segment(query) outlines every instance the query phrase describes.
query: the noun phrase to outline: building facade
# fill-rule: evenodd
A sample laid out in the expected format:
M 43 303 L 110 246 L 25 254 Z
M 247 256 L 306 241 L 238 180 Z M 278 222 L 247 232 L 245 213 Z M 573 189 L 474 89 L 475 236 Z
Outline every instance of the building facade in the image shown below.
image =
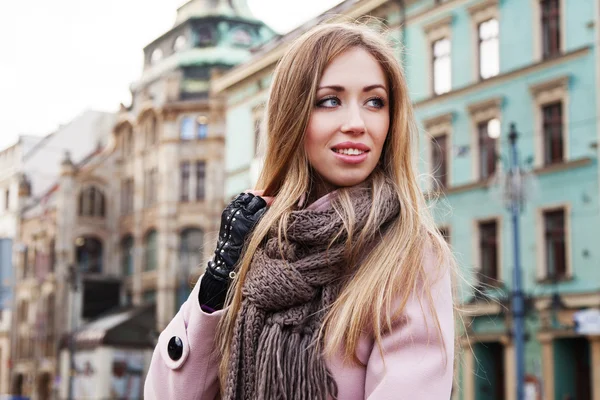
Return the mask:
M 221 98 L 210 93 L 209 80 L 249 58 L 251 49 L 275 35 L 264 24 L 251 16 L 244 1 L 192 0 L 179 8 L 174 27 L 144 48 L 145 65 L 140 79 L 131 85 L 132 103 L 115 114 L 89 125 L 77 119 L 44 139 L 42 149 L 30 155 L 31 171 L 25 175 L 36 190 L 22 191 L 18 216 L 17 250 L 13 250 L 13 262 L 16 273 L 15 294 L 16 311 L 13 316 L 12 343 L 14 355 L 11 370 L 11 393 L 29 396 L 34 400 L 67 397 L 70 389 L 76 396 L 89 390 L 106 399 L 106 391 L 97 391 L 112 373 L 99 360 L 136 353 L 136 368 L 146 371 L 157 334 L 173 317 L 205 265 L 215 244 L 224 203 L 224 124 L 224 106 Z M 114 338 L 125 332 L 122 327 L 107 326 L 113 319 L 106 315 L 117 307 L 124 307 L 122 315 L 129 315 L 128 308 L 145 310 L 152 305 L 154 329 L 144 329 L 148 336 L 132 344 Z M 73 363 L 69 361 L 69 343 L 73 343 Z M 114 384 L 120 386 L 123 376 L 115 376 Z M 88 335 L 102 335 L 91 344 Z M 62 141 L 70 136 L 71 148 Z M 99 325 L 105 328 L 101 334 L 96 330 Z M 75 138 L 64 132 L 77 132 Z
M 132 84 L 132 105 L 121 110 L 114 132 L 115 151 L 119 156 L 119 162 L 120 207 L 116 234 L 120 239 L 121 268 L 125 277 L 126 292 L 134 304 L 155 299 L 157 304 L 157 325 L 160 331 L 166 326 L 187 296 L 190 286 L 190 274 L 197 276 L 203 268 L 216 239 L 224 203 L 224 105 L 221 98 L 211 95 L 210 80 L 249 58 L 251 49 L 274 35 L 264 24 L 252 17 L 244 1 L 225 1 L 193 0 L 179 7 L 174 27 L 146 47 L 144 71 L 139 80 Z M 155 254 L 149 254 L 152 248 L 156 249 Z
M 18 199 L 19 183 L 23 178 L 23 168 L 25 156 L 41 139 L 40 137 L 28 136 L 20 136 L 17 143 L 5 149 L 0 152 L 0 394 L 9 393 L 9 371 L 11 359 L 10 334 L 13 304 L 14 284 L 15 279 L 12 259 L 13 251 L 13 244 L 18 233 L 18 212 L 19 208 Z
M 511 337 L 512 317 L 510 305 L 513 266 L 513 233 L 505 202 L 507 175 L 509 164 L 508 132 L 511 123 L 516 124 L 524 190 L 520 223 L 521 264 L 527 301 L 526 329 L 528 338 L 525 350 L 527 391 L 534 399 L 600 399 L 600 335 L 580 332 L 573 319 L 578 311 L 598 308 L 600 297 L 599 257 L 593 250 L 599 218 L 598 165 L 598 51 L 599 9 L 597 1 L 534 0 L 526 1 L 481 0 L 414 0 L 396 1 L 374 0 L 347 0 L 323 15 L 266 45 L 248 62 L 215 79 L 212 89 L 225 98 L 226 159 L 226 195 L 232 195 L 254 184 L 261 164 L 262 117 L 274 66 L 292 40 L 312 26 L 333 15 L 355 18 L 374 15 L 387 23 L 391 40 L 401 40 L 405 49 L 397 54 L 404 67 L 421 131 L 420 144 L 420 171 L 426 174 L 422 190 L 443 196 L 435 203 L 436 220 L 457 255 L 460 271 L 458 304 L 463 322 L 454 399 L 515 399 L 515 347 Z

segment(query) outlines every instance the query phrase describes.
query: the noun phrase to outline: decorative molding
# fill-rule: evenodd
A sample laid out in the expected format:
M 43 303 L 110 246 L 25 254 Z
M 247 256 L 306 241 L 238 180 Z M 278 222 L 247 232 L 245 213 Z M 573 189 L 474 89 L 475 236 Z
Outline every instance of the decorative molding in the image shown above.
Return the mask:
M 448 28 L 452 24 L 454 16 L 449 14 L 448 16 L 441 18 L 427 24 L 423 25 L 423 30 L 427 36 L 433 35 L 434 32 L 438 30 Z
M 467 9 L 469 13 L 472 17 L 475 17 L 477 13 L 483 12 L 491 8 L 495 8 L 497 9 L 499 1 L 497 0 L 482 0 L 482 1 L 474 4 L 468 7 L 467 8 Z
M 451 125 L 453 121 L 454 117 L 454 112 L 451 112 L 443 114 L 430 118 L 423 121 L 423 126 L 428 130 L 429 130 L 438 126 L 443 125 Z
M 468 112 L 472 117 L 476 114 L 492 109 L 500 109 L 504 100 L 502 96 L 492 98 L 488 99 L 474 103 L 468 105 L 467 108 Z
M 564 75 L 559 77 L 539 83 L 533 84 L 529 86 L 529 90 L 533 97 L 538 97 L 545 92 L 554 91 L 552 90 L 560 89 L 565 91 L 568 90 L 568 86 L 570 78 L 570 75 Z

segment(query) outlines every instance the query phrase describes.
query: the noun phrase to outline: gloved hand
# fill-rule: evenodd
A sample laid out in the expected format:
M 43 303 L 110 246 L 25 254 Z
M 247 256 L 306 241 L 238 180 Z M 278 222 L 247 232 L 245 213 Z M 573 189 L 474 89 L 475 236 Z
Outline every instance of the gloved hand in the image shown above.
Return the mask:
M 230 283 L 235 276 L 235 268 L 240 258 L 245 241 L 247 237 L 267 210 L 267 202 L 262 198 L 249 193 L 241 193 L 224 210 L 221 217 L 221 224 L 217 246 L 212 260 L 208 262 L 208 266 L 200 284 L 199 301 L 202 308 L 208 312 L 222 309 Z

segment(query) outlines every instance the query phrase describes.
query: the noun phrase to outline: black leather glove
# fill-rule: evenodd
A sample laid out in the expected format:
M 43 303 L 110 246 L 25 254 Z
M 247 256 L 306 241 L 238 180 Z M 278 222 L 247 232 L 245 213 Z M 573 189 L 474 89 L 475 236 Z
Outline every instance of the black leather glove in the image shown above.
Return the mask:
M 217 246 L 212 260 L 208 262 L 205 274 L 202 279 L 199 294 L 199 302 L 205 311 L 218 310 L 222 309 L 230 283 L 235 276 L 235 268 L 240 258 L 246 238 L 267 210 L 267 204 L 265 200 L 258 196 L 248 193 L 241 193 L 224 210 L 221 217 L 221 224 Z

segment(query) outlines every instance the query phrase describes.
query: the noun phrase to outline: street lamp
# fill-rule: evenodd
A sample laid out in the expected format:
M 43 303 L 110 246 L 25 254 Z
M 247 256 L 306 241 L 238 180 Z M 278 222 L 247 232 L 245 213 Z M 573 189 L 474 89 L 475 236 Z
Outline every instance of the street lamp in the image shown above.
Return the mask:
M 511 123 L 509 134 L 510 151 L 509 188 L 508 194 L 510 201 L 509 209 L 511 214 L 513 233 L 513 252 L 514 260 L 512 294 L 511 298 L 513 321 L 513 337 L 515 345 L 516 361 L 516 368 L 517 400 L 524 400 L 524 386 L 525 364 L 524 355 L 525 333 L 524 320 L 525 316 L 524 295 L 522 288 L 522 274 L 520 260 L 520 233 L 519 220 L 522 198 L 522 184 L 517 145 L 518 134 L 514 123 Z

